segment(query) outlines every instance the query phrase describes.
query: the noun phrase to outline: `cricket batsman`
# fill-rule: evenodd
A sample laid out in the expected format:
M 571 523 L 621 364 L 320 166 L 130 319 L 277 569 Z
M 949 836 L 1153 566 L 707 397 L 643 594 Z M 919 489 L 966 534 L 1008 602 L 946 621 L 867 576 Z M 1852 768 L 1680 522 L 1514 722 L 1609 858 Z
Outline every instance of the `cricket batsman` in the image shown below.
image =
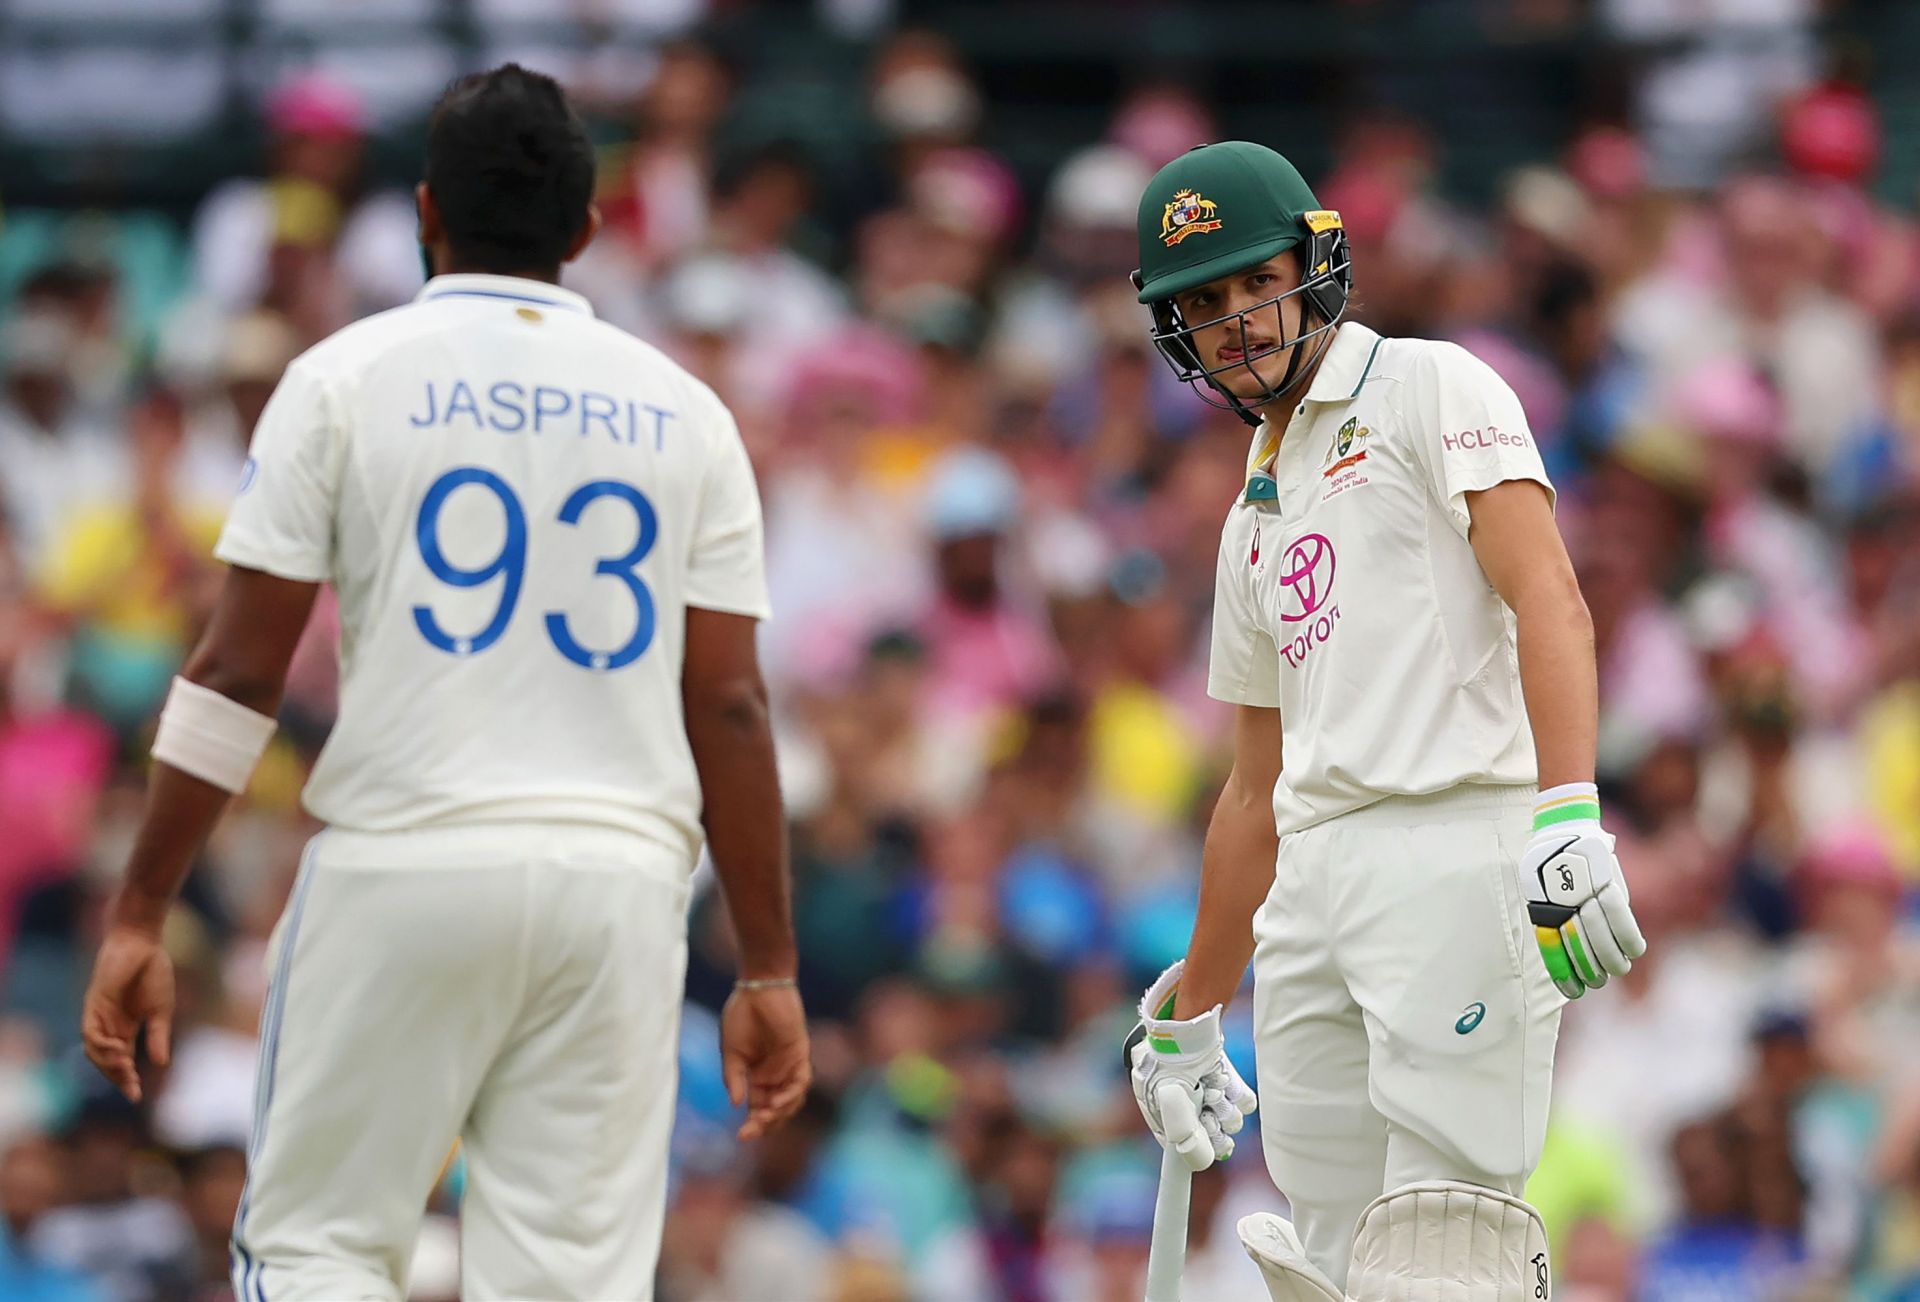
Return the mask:
M 720 1023 L 725 1074 L 750 1139 L 792 1114 L 809 1083 L 808 1035 L 796 990 L 783 821 L 754 630 L 767 613 L 758 494 L 734 421 L 712 392 L 654 349 L 602 322 L 558 277 L 596 232 L 593 155 L 583 126 L 552 79 L 509 65 L 455 82 L 434 110 L 417 210 L 431 278 L 415 302 L 345 328 L 292 362 L 255 429 L 245 480 L 216 550 L 231 567 L 209 627 L 173 685 L 158 722 L 148 806 L 84 1002 L 86 1053 L 132 1099 L 142 1092 L 137 1054 L 168 1062 L 175 990 L 160 925 L 229 795 L 242 790 L 272 732 L 287 666 L 321 582 L 336 586 L 341 614 L 341 710 L 304 795 L 325 828 L 310 844 L 272 944 L 247 1184 L 232 1235 L 232 1283 L 239 1302 L 401 1298 L 424 1204 L 456 1139 L 465 1147 L 464 1298 L 650 1298 L 664 1210 L 690 875 L 706 840 L 739 942 L 740 977 Z
M 1385 338 L 1344 317 L 1353 283 L 1345 231 L 1288 161 L 1270 148 L 1239 141 L 1200 146 L 1164 166 L 1140 201 L 1138 299 L 1152 310 L 1154 344 L 1184 380 L 1255 427 L 1242 495 L 1226 516 L 1217 569 L 1208 691 L 1237 707 L 1234 763 L 1207 833 L 1198 915 L 1188 951 L 1142 998 L 1145 1038 L 1132 1050 L 1134 1089 L 1155 1136 L 1195 1170 L 1227 1155 L 1255 1098 L 1222 1053 L 1220 1019 L 1251 958 L 1264 1155 L 1294 1217 L 1248 1216 L 1238 1229 L 1279 1302 L 1451 1298 L 1513 1302 L 1547 1298 L 1551 1274 L 1540 1217 L 1521 1197 L 1544 1140 L 1553 1054 L 1562 1004 L 1626 972 L 1645 948 L 1594 787 L 1597 687 L 1592 627 L 1552 513 L 1554 495 L 1516 395 L 1485 365 L 1453 343 Z

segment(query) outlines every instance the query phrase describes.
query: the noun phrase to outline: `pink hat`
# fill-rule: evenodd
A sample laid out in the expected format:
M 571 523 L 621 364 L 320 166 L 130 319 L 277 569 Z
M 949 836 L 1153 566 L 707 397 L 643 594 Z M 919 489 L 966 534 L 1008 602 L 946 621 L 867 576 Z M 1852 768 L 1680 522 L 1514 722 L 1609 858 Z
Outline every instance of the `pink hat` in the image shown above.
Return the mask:
M 301 74 L 275 88 L 267 102 L 267 119 L 276 134 L 357 138 L 366 135 L 366 117 L 360 97 L 348 86 L 320 72 Z
M 800 355 L 790 373 L 783 405 L 796 412 L 823 396 L 850 389 L 862 394 L 872 405 L 877 420 L 883 424 L 895 424 L 911 419 L 919 407 L 922 364 L 914 352 L 892 336 L 870 327 L 855 327 Z
M 1817 88 L 1786 106 L 1781 117 L 1781 148 L 1791 168 L 1804 174 L 1856 184 L 1866 181 L 1877 165 L 1881 150 L 1881 127 L 1873 105 L 1863 94 L 1849 87 L 1829 85 Z
M 1354 241 L 1371 245 L 1384 241 L 1407 203 L 1408 195 L 1403 182 L 1382 168 L 1368 166 L 1354 167 L 1344 167 L 1322 185 L 1319 194 L 1330 208 L 1340 214 L 1345 228 Z
M 1119 110 L 1109 132 L 1110 140 L 1140 157 L 1151 168 L 1156 168 L 1213 137 L 1214 126 L 1206 109 L 1188 92 L 1171 87 L 1155 87 L 1133 96 Z
M 1891 853 L 1881 835 L 1870 826 L 1857 822 L 1849 822 L 1822 833 L 1806 848 L 1800 868 L 1809 884 L 1815 887 L 1856 886 L 1899 894 L 1900 879 Z
M 1629 131 L 1614 127 L 1601 127 L 1584 132 L 1569 149 L 1566 160 L 1567 171 L 1596 198 L 1619 198 L 1635 193 L 1644 187 L 1646 169 L 1645 152 L 1637 138 Z
M 1022 206 L 1019 185 L 1009 166 L 987 151 L 971 147 L 950 147 L 931 153 L 916 167 L 907 184 L 914 206 L 938 225 L 949 230 L 981 236 L 996 244 L 1011 238 L 1018 228 Z
M 1684 425 L 1703 435 L 1754 448 L 1773 448 L 1780 443 L 1780 407 L 1778 398 L 1749 363 L 1730 357 L 1711 360 L 1696 367 L 1679 381 L 1675 397 L 1676 414 Z

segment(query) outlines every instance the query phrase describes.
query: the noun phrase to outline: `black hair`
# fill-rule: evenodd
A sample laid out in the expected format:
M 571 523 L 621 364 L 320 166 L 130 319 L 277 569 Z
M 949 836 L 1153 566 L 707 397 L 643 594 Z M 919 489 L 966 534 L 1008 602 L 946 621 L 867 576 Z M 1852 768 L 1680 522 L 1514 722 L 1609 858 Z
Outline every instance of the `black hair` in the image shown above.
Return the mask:
M 88 261 L 66 260 L 50 264 L 33 273 L 19 287 L 17 297 L 22 300 L 45 300 L 57 303 L 73 301 L 113 283 L 114 273 L 111 267 Z
M 1590 308 L 1599 301 L 1599 285 L 1593 273 L 1583 265 L 1569 260 L 1556 260 L 1541 275 L 1533 296 L 1532 309 L 1536 327 L 1549 333 L 1560 328 L 1577 312 Z
M 722 203 L 736 197 L 748 182 L 768 171 L 785 171 L 798 174 L 806 184 L 813 185 L 815 178 L 814 160 L 803 143 L 793 138 L 778 137 L 724 154 L 717 164 L 711 188 L 714 199 Z
M 595 184 L 595 157 L 584 126 L 554 79 L 510 63 L 456 80 L 437 102 L 429 122 L 425 179 L 457 263 L 480 271 L 519 272 L 557 268 L 586 224 Z

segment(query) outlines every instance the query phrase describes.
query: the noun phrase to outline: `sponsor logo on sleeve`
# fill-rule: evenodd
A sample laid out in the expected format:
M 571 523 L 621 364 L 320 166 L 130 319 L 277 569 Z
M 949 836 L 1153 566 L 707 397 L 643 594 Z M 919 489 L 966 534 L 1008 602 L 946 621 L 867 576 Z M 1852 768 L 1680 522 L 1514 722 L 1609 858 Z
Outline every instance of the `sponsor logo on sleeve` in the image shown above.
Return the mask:
M 1500 447 L 1527 447 L 1531 444 L 1524 431 L 1516 432 L 1502 430 L 1498 426 L 1489 425 L 1482 428 L 1470 429 L 1444 435 L 1441 440 L 1444 451 L 1459 452 Z

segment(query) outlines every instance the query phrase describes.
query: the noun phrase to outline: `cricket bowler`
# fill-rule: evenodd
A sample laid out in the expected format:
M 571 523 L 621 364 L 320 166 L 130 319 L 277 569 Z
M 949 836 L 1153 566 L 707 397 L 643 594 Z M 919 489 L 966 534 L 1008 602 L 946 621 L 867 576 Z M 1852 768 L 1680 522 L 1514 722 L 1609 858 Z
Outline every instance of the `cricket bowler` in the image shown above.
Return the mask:
M 215 553 L 231 567 L 209 627 L 173 685 L 158 722 L 148 806 L 84 1002 L 86 1053 L 130 1098 L 139 1098 L 138 1044 L 156 1066 L 168 1060 L 175 984 L 159 931 L 184 876 L 231 793 L 242 791 L 274 728 L 285 672 L 321 582 L 336 586 L 342 619 L 340 714 L 304 794 L 325 829 L 310 843 L 272 945 L 246 1188 L 232 1235 L 232 1280 L 238 1300 L 400 1299 L 424 1205 L 453 1143 L 465 1146 L 461 1293 L 468 1298 L 650 1298 L 664 1210 L 690 877 L 704 837 L 739 941 L 740 977 L 720 1024 L 726 1077 L 750 1139 L 792 1114 L 809 1083 L 808 1037 L 797 993 L 781 806 L 754 633 L 767 611 L 757 487 L 733 420 L 712 392 L 651 347 L 600 321 L 558 276 L 596 233 L 593 156 L 583 126 L 552 79 L 509 65 L 455 82 L 433 111 L 417 213 L 431 277 L 415 302 L 349 326 L 292 362 L 254 431 L 246 476 Z
M 1197 1170 L 1228 1154 L 1255 1098 L 1221 1052 L 1220 1018 L 1251 958 L 1262 1138 L 1269 1170 L 1294 1217 L 1248 1216 L 1239 1232 L 1280 1302 L 1443 1298 L 1532 1302 L 1551 1290 L 1545 1230 L 1521 1194 L 1544 1141 L 1553 1051 L 1563 1002 L 1626 972 L 1645 948 L 1594 787 L 1597 686 L 1592 627 L 1552 513 L 1554 495 L 1516 395 L 1484 364 L 1453 343 L 1385 338 L 1344 317 L 1353 284 L 1346 233 L 1284 156 L 1255 143 L 1225 142 L 1190 150 L 1157 173 L 1140 203 L 1138 299 L 1152 310 L 1154 344 L 1181 377 L 1255 427 L 1243 491 L 1225 520 L 1217 568 L 1208 691 L 1237 707 L 1234 763 L 1207 833 L 1197 922 L 1186 954 L 1142 998 L 1145 1038 L 1132 1050 L 1134 1090 L 1155 1136 Z

